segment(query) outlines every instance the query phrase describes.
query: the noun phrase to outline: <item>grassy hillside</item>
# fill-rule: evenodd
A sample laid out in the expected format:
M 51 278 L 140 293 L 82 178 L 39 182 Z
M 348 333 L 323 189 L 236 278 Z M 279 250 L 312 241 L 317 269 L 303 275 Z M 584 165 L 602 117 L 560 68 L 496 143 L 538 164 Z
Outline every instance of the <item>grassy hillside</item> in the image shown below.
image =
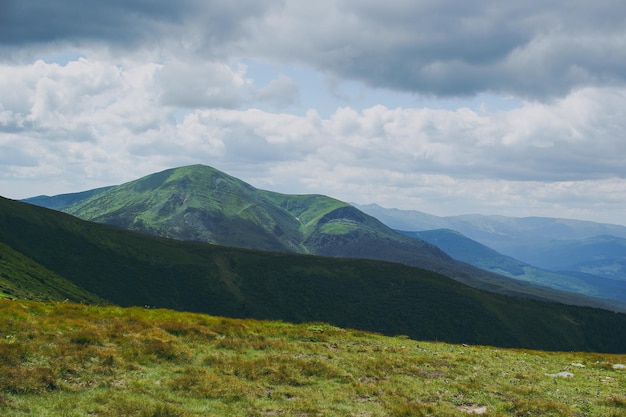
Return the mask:
M 617 309 L 614 305 L 598 299 L 578 296 L 518 282 L 453 259 L 438 248 L 421 240 L 413 239 L 396 232 L 372 217 L 343 202 L 322 195 L 287 195 L 259 190 L 244 182 L 208 166 L 193 165 L 164 171 L 119 186 L 48 198 L 41 197 L 28 200 L 33 203 L 64 211 L 84 219 L 163 237 L 212 243 L 229 246 L 272 251 L 310 254 L 334 257 L 375 259 L 403 263 L 437 272 L 474 287 L 502 294 L 612 309 Z
M 429 416 L 449 417 L 476 414 L 491 416 L 617 417 L 626 414 L 624 387 L 626 355 L 559 353 L 444 344 L 411 340 L 405 337 L 389 337 L 317 323 L 293 325 L 272 321 L 238 320 L 195 314 L 139 308 L 93 307 L 73 304 L 0 301 L 0 414 L 5 417 L 30 416 L 114 416 L 137 417 L 250 416 L 370 416 L 374 417 Z
M 103 299 L 92 294 L 80 288 L 71 282 L 58 275 L 4 244 L 0 242 L 0 299 L 24 299 L 46 301 L 62 301 L 67 300 L 76 302 L 99 303 L 106 303 Z
M 0 241 L 33 261 L 84 289 L 113 303 L 124 306 L 145 305 L 234 317 L 287 320 L 293 322 L 322 321 L 335 325 L 375 331 L 388 334 L 405 334 L 413 338 L 464 343 L 560 350 L 626 351 L 626 333 L 614 330 L 626 328 L 626 315 L 602 310 L 576 307 L 510 298 L 476 290 L 433 272 L 397 264 L 356 259 L 350 260 L 254 251 L 157 238 L 80 220 L 66 214 L 0 198 Z
M 113 225 L 127 229 L 169 238 L 216 243 L 232 246 L 280 251 L 302 251 L 300 244 L 302 238 L 299 232 L 300 225 L 296 219 L 269 203 L 251 186 L 222 172 L 209 167 L 196 165 L 161 172 L 91 195 L 86 195 L 61 209 L 82 219 Z
M 386 260 L 405 260 L 412 264 L 431 263 L 437 259 L 450 260 L 444 253 L 431 245 L 404 237 L 373 218 L 336 199 L 320 195 L 287 195 L 259 190 L 240 180 L 208 166 L 194 165 L 168 170 L 117 186 L 69 195 L 46 198 L 40 197 L 25 201 L 63 211 L 83 219 L 111 225 L 164 237 L 254 249 L 369 258 L 375 255 Z
M 25 199 L 24 202 L 26 202 L 44 207 L 50 208 L 61 211 L 78 202 L 107 190 L 112 187 L 105 187 L 76 193 L 63 194 L 52 196 L 43 195 Z

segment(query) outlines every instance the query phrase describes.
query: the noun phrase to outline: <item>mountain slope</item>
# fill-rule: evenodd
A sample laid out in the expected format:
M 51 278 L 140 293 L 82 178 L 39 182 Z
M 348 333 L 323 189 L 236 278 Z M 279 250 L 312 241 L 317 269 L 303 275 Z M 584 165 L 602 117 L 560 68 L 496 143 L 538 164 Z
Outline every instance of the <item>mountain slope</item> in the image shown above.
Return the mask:
M 281 252 L 301 253 L 328 256 L 385 260 L 423 268 L 440 273 L 472 286 L 498 293 L 582 305 L 588 305 L 614 309 L 615 306 L 588 298 L 580 299 L 563 292 L 558 292 L 509 279 L 454 260 L 434 245 L 402 235 L 370 216 L 341 201 L 320 195 L 286 195 L 257 189 L 246 183 L 208 166 L 194 165 L 168 170 L 117 186 L 76 195 L 66 195 L 62 198 L 38 199 L 35 203 L 57 209 L 62 208 L 53 204 L 54 199 L 63 202 L 63 211 L 87 220 L 108 224 L 127 229 L 169 238 L 207 242 L 230 246 Z
M 575 240 L 554 240 L 541 245 L 535 251 L 528 251 L 526 257 L 535 264 L 551 270 L 562 271 L 571 271 L 621 281 L 626 293 L 626 239 L 614 236 L 601 235 L 588 238 Z
M 549 352 L 462 345 L 410 340 L 405 337 L 389 337 L 317 323 L 295 325 L 282 322 L 232 319 L 160 309 L 101 307 L 62 303 L 0 301 L 0 347 L 0 413 L 3 417 L 100 416 L 148 417 L 267 416 L 368 416 L 372 417 L 429 416 L 445 417 L 484 414 L 490 416 L 616 417 L 624 415 L 624 371 L 618 366 L 626 363 L 626 355 L 572 352 Z M 564 381 L 546 375 L 566 370 L 574 376 Z
M 319 195 L 286 195 L 259 190 L 240 180 L 207 166 L 194 165 L 164 171 L 114 187 L 48 198 L 38 197 L 24 201 L 66 212 L 86 220 L 107 224 L 164 237 L 254 249 L 351 257 L 367 257 L 385 252 L 399 260 L 406 258 L 407 263 L 417 264 L 413 257 L 428 260 L 434 258 L 450 260 L 446 254 L 429 244 L 402 236 L 373 218 L 338 200 Z M 402 255 L 394 255 L 392 250 L 379 251 L 377 245 L 392 246 L 398 242 L 406 253 Z M 366 242 L 359 242 L 361 236 Z
M 77 193 L 64 194 L 53 196 L 42 195 L 25 199 L 21 201 L 33 204 L 62 211 L 64 209 L 70 206 L 76 202 L 108 190 L 110 187 L 104 187 L 102 188 L 95 189 Z
M 23 254 L 38 264 L 71 281 L 82 288 L 119 305 L 157 306 L 224 316 L 287 320 L 292 322 L 323 321 L 339 326 L 371 330 L 387 334 L 404 334 L 416 338 L 466 343 L 562 350 L 587 350 L 617 352 L 626 350 L 626 334 L 612 331 L 626 327 L 626 315 L 602 310 L 511 298 L 476 290 L 435 273 L 394 263 L 339 259 L 255 251 L 157 238 L 80 220 L 62 213 L 0 198 L 0 242 Z
M 466 237 L 457 232 L 445 229 L 418 232 L 402 232 L 407 235 L 416 237 L 438 246 L 452 257 L 480 268 L 520 280 L 546 286 L 561 290 L 621 301 L 626 308 L 626 293 L 623 289 L 624 285 L 614 280 L 596 276 L 586 276 L 582 274 L 570 275 L 563 273 L 557 273 L 541 269 L 501 254 L 496 251 Z
M 190 166 L 154 174 L 80 199 L 61 210 L 88 220 L 117 226 L 123 228 L 175 239 L 200 241 L 240 247 L 257 248 L 279 251 L 300 251 L 301 236 L 297 220 L 270 204 L 249 185 L 215 169 L 199 166 Z
M 106 304 L 103 299 L 84 290 L 64 278 L 42 266 L 3 243 L 0 243 L 0 298 L 43 301 L 64 301 L 85 302 L 99 304 Z

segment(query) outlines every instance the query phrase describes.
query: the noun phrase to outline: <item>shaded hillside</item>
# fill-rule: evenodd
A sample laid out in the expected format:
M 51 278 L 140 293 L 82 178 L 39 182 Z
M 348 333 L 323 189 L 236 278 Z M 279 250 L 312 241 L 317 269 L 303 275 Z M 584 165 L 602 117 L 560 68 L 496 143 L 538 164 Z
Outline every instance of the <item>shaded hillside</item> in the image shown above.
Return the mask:
M 391 229 L 376 219 L 339 200 L 320 195 L 286 195 L 257 189 L 246 183 L 208 166 L 193 165 L 168 170 L 117 186 L 45 199 L 40 197 L 30 202 L 61 210 L 84 219 L 163 237 L 212 243 L 229 246 L 280 252 L 302 253 L 335 257 L 363 258 L 390 261 L 423 268 L 440 273 L 472 286 L 503 294 L 576 304 L 614 308 L 609 304 L 590 298 L 581 299 L 563 292 L 559 292 L 509 279 L 454 260 L 438 248 L 426 242 L 405 236 Z
M 575 293 L 617 300 L 626 308 L 626 292 L 623 284 L 614 280 L 601 277 L 581 274 L 573 274 L 557 273 L 541 269 L 501 254 L 496 251 L 468 238 L 457 232 L 445 229 L 417 232 L 401 232 L 409 236 L 413 236 L 438 246 L 452 257 L 480 268 L 504 275 L 512 278 Z
M 288 320 L 293 322 L 324 321 L 335 325 L 369 330 L 390 334 L 405 334 L 414 338 L 466 343 L 562 350 L 588 350 L 614 352 L 626 350 L 626 335 L 614 330 L 626 327 L 626 314 L 505 297 L 476 290 L 435 273 L 394 263 L 359 260 L 349 260 L 263 252 L 157 238 L 83 221 L 65 214 L 0 198 L 0 234 L 2 242 L 46 268 L 87 290 L 119 305 L 146 305 L 235 317 Z
M 12 299 L 46 301 L 69 301 L 101 304 L 106 302 L 102 299 L 80 288 L 71 282 L 37 263 L 3 243 L 0 243 L 0 298 Z

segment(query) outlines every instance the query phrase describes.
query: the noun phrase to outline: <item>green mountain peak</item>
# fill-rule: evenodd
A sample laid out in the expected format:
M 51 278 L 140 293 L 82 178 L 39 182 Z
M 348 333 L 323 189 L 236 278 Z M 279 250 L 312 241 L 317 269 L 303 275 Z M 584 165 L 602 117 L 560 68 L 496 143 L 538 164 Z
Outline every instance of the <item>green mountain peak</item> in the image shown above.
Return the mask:
M 332 257 L 384 260 L 422 268 L 438 272 L 475 287 L 505 294 L 560 301 L 571 301 L 571 296 L 552 292 L 491 273 L 453 259 L 435 245 L 399 233 L 347 203 L 322 195 L 289 195 L 258 189 L 245 182 L 206 165 L 191 165 L 167 170 L 116 186 L 69 195 L 45 198 L 39 197 L 32 203 L 63 211 L 82 219 L 156 236 L 180 240 L 203 242 L 234 247 L 267 251 L 318 255 Z M 582 300 L 583 304 L 589 305 L 589 300 Z

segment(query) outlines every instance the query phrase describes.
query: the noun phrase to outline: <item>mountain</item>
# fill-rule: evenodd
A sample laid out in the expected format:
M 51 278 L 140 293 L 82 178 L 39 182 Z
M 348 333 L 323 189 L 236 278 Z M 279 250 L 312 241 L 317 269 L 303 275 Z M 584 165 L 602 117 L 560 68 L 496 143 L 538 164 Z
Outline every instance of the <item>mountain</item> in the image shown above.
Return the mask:
M 448 229 L 456 231 L 501 253 L 537 267 L 557 272 L 566 272 L 570 275 L 587 276 L 587 281 L 593 276 L 622 281 L 626 280 L 626 230 L 624 226 L 566 219 L 535 217 L 518 218 L 502 216 L 468 215 L 439 217 L 416 211 L 385 208 L 373 204 L 356 207 L 380 220 L 391 228 L 410 231 L 421 231 L 437 229 Z
M 578 220 L 542 217 L 525 217 L 521 218 L 493 215 L 479 215 L 475 214 L 440 217 L 413 210 L 404 210 L 389 208 L 384 208 L 375 204 L 363 205 L 352 204 L 358 209 L 375 217 L 393 229 L 417 231 L 440 229 L 448 229 L 457 231 L 468 237 L 496 250 L 501 253 L 523 260 L 521 257 L 508 253 L 508 248 L 527 247 L 538 242 L 565 240 L 580 240 L 602 235 L 613 236 L 626 239 L 626 226 L 607 224 Z
M 376 331 L 385 334 L 402 334 L 418 339 L 556 350 L 586 350 L 610 352 L 626 352 L 626 333 L 617 330 L 626 327 L 626 314 L 596 309 L 507 297 L 474 289 L 436 273 L 395 263 L 356 259 L 342 259 L 251 250 L 160 238 L 82 220 L 66 214 L 32 205 L 0 198 L 0 243 L 43 268 L 112 303 L 123 306 L 138 305 L 208 313 L 220 316 L 283 320 L 293 322 L 323 321 L 337 326 Z
M 458 232 L 446 229 L 439 229 L 419 232 L 402 232 L 408 236 L 412 236 L 436 245 L 454 258 L 486 270 L 520 280 L 550 287 L 556 289 L 620 301 L 626 308 L 626 293 L 624 284 L 615 280 L 591 275 L 571 273 L 557 273 L 538 268 L 510 257 L 503 255 L 488 247 L 466 237 Z M 565 267 L 561 269 L 569 269 Z
M 555 240 L 539 245 L 537 250 L 529 251 L 525 256 L 532 263 L 551 270 L 560 271 L 571 271 L 621 281 L 626 294 L 626 239 L 614 236 L 601 235 L 577 240 Z
M 340 256 L 357 256 L 380 252 L 380 245 L 398 244 L 407 253 L 401 256 L 450 259 L 445 253 L 422 241 L 416 242 L 397 233 L 370 216 L 365 215 L 346 203 L 322 195 L 285 195 L 259 190 L 240 180 L 208 166 L 194 165 L 164 171 L 114 187 L 45 198 L 41 196 L 24 201 L 34 204 L 63 211 L 83 219 L 164 237 L 205 242 L 237 247 L 285 252 L 321 254 L 336 254 Z M 367 243 L 356 245 L 355 234 Z
M 53 208 L 57 210 L 62 210 L 70 206 L 74 203 L 107 190 L 112 187 L 104 187 L 77 193 L 64 194 L 53 196 L 42 195 L 25 199 L 24 202 L 26 202 L 44 207 Z
M 615 309 L 621 306 L 589 298 L 579 298 L 544 287 L 534 286 L 491 273 L 453 259 L 439 248 L 424 241 L 405 236 L 345 202 L 321 195 L 287 195 L 257 189 L 238 179 L 208 166 L 193 165 L 168 170 L 117 186 L 79 193 L 45 198 L 40 196 L 27 202 L 63 211 L 83 219 L 162 237 L 219 244 L 228 246 L 269 251 L 391 261 L 435 271 L 472 286 L 503 294 Z

